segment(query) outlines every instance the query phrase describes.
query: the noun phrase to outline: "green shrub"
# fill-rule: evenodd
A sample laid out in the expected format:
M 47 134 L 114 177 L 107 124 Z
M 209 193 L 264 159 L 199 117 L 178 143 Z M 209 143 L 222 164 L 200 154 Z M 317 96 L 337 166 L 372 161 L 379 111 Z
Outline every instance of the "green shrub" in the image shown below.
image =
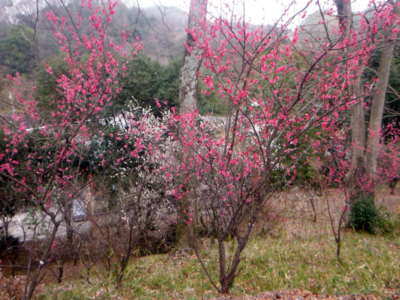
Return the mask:
M 383 228 L 385 223 L 384 219 L 380 211 L 376 206 L 373 199 L 373 196 L 368 196 L 357 199 L 354 203 L 351 208 L 350 217 L 350 224 L 353 229 L 357 231 L 365 231 L 372 234 L 376 234 L 379 230 Z

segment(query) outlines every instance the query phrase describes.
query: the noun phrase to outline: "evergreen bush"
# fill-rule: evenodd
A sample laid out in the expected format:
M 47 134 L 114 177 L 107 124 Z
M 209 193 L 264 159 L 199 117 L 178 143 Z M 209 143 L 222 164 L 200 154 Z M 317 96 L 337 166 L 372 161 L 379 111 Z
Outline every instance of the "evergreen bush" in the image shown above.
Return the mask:
M 355 201 L 351 208 L 350 217 L 350 225 L 354 230 L 359 231 L 364 231 L 373 234 L 377 234 L 378 230 L 384 227 L 384 219 L 379 209 L 374 202 L 373 196 L 366 196 L 362 197 Z

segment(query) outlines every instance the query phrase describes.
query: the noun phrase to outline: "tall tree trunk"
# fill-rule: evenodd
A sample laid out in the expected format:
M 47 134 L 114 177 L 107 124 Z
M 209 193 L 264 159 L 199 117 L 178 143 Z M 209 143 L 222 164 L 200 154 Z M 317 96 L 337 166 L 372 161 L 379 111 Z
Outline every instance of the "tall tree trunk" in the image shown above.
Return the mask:
M 365 114 L 363 101 L 359 101 L 352 109 L 351 116 L 352 152 L 351 168 L 349 182 L 349 189 L 355 199 L 359 197 L 361 190 L 359 183 L 360 178 L 366 176 L 369 180 L 374 180 L 376 176 L 380 134 L 384 105 L 391 64 L 394 48 L 394 41 L 389 41 L 382 51 L 380 63 L 377 73 L 377 80 L 373 97 L 371 109 L 371 113 L 368 128 L 368 139 L 365 121 Z M 342 38 L 347 37 L 350 33 L 352 24 L 351 5 L 351 1 L 345 0 L 335 0 L 335 4 L 338 12 L 338 18 L 342 33 Z M 355 97 L 362 97 L 363 91 L 361 77 L 363 70 L 360 70 L 357 83 L 353 90 Z M 399 8 L 395 7 L 395 14 L 399 16 Z
M 200 50 L 196 48 L 195 41 L 190 31 L 194 29 L 198 23 L 205 21 L 207 6 L 207 0 L 191 0 L 188 24 L 188 31 L 186 43 L 185 53 L 181 68 L 180 77 L 179 99 L 181 115 L 191 113 L 197 110 L 198 92 L 198 74 L 201 64 L 201 60 L 199 57 L 201 54 Z
M 354 97 L 358 99 L 358 103 L 353 106 L 351 110 L 351 125 L 352 151 L 351 166 L 348 181 L 348 187 L 352 195 L 358 194 L 360 189 L 359 184 L 359 179 L 365 169 L 364 164 L 364 156 L 366 144 L 366 132 L 364 102 L 362 98 L 363 92 L 362 80 L 361 78 L 364 68 L 360 67 L 357 80 L 356 86 L 350 87 L 349 93 L 354 95 Z M 341 30 L 341 35 L 340 40 L 342 41 L 349 37 L 353 24 L 353 18 L 352 14 L 351 1 L 347 0 L 334 0 L 337 9 L 339 25 Z
M 377 73 L 378 80 L 377 80 L 373 96 L 369 126 L 366 159 L 366 172 L 368 177 L 372 180 L 376 180 L 377 162 L 380 146 L 379 146 L 381 126 L 386 93 L 388 84 L 394 48 L 394 42 L 390 41 L 388 45 L 382 49 L 379 67 Z M 399 9 L 396 7 L 396 14 L 398 14 Z
M 351 1 L 345 0 L 334 0 L 337 9 L 339 25 L 341 29 L 342 33 L 342 35 L 340 39 L 342 40 L 348 37 L 352 28 L 353 22 L 352 16 Z
M 365 113 L 364 102 L 361 98 L 358 103 L 352 108 L 351 113 L 351 136 L 352 146 L 351 167 L 349 175 L 348 185 L 351 195 L 355 195 L 352 198 L 356 199 L 361 191 L 360 183 L 359 179 L 365 175 L 365 163 L 364 159 L 366 144 L 366 132 Z M 361 71 L 354 92 L 356 97 L 362 97 L 363 92 L 362 88 Z
M 198 74 L 201 64 L 201 50 L 197 48 L 195 40 L 191 32 L 196 26 L 206 21 L 207 4 L 207 0 L 191 0 L 188 24 L 188 30 L 186 44 L 185 53 L 181 68 L 180 75 L 179 100 L 180 108 L 180 114 L 184 115 L 196 112 L 198 108 Z M 189 194 L 183 197 L 178 204 L 178 214 L 182 217 L 180 222 L 177 225 L 176 233 L 177 247 L 182 248 L 190 248 L 198 246 L 198 240 L 195 235 L 193 224 L 187 225 L 184 217 L 186 213 L 191 205 L 189 199 L 196 199 L 197 195 L 196 190 L 197 184 L 193 178 L 187 183 L 187 189 L 190 190 Z M 192 232 L 192 240 L 189 236 L 189 231 Z M 185 179 L 185 174 L 182 178 L 182 183 Z M 179 131 L 183 134 L 183 129 Z M 183 161 L 182 155 L 180 160 Z M 192 204 L 197 205 L 197 202 Z

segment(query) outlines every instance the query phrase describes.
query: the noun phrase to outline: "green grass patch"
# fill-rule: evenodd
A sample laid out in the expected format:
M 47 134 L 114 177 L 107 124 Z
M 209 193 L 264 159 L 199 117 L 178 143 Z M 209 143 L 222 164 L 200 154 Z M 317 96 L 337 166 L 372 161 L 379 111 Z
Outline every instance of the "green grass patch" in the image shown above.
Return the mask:
M 335 244 L 332 238 L 318 237 L 305 240 L 295 239 L 252 238 L 245 250 L 241 264 L 241 271 L 231 291 L 233 295 L 256 294 L 264 291 L 298 289 L 305 289 L 316 293 L 333 295 L 356 294 L 374 294 L 385 297 L 388 291 L 400 290 L 400 237 L 373 236 L 366 234 L 349 232 L 344 237 L 341 260 L 337 260 Z M 217 295 L 201 267 L 194 254 L 183 255 L 171 254 L 147 256 L 139 259 L 128 267 L 121 287 L 116 291 L 112 278 L 93 278 L 93 284 L 80 281 L 49 286 L 39 299 L 153 299 L 195 299 L 199 297 L 210 298 Z M 212 277 L 217 281 L 218 277 L 217 249 L 205 247 L 201 252 Z

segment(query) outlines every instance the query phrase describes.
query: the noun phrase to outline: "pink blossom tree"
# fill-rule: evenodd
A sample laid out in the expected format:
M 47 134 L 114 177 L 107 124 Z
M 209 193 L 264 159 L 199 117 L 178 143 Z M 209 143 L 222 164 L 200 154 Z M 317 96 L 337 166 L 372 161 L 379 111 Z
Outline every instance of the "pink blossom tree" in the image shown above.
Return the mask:
M 272 179 L 278 170 L 283 170 L 283 177 L 289 178 L 289 183 L 296 175 L 297 164 L 307 151 L 318 152 L 325 137 L 346 125 L 345 113 L 360 100 L 360 95 L 354 92 L 359 76 L 375 48 L 377 41 L 384 37 L 369 29 L 371 20 L 361 17 L 359 28 L 343 38 L 340 27 L 330 31 L 323 17 L 334 12 L 332 5 L 324 12 L 321 7 L 322 19 L 320 23 L 325 31 L 323 37 L 316 38 L 313 49 L 306 47 L 307 41 L 299 40 L 301 28 L 288 29 L 295 16 L 304 17 L 311 2 L 294 16 L 284 16 L 272 27 L 255 27 L 245 22 L 243 18 L 230 11 L 227 18 L 210 16 L 208 21 L 204 18 L 189 32 L 196 43 L 188 51 L 201 50 L 202 67 L 212 74 L 200 77 L 207 87 L 202 93 L 209 94 L 214 92 L 229 102 L 229 113 L 222 119 L 222 125 L 218 126 L 218 118 L 198 122 L 197 112 L 176 114 L 172 120 L 174 125 L 179 124 L 180 135 L 171 134 L 181 143 L 183 156 L 179 166 L 171 165 L 170 170 L 176 176 L 184 174 L 185 181 L 174 190 L 174 196 L 178 199 L 191 198 L 193 205 L 181 216 L 189 225 L 194 221 L 195 213 L 201 214 L 217 236 L 219 257 L 219 283 L 211 276 L 194 243 L 194 248 L 203 268 L 214 287 L 221 293 L 228 293 L 237 274 L 242 252 L 245 248 L 260 211 L 273 199 L 278 187 Z M 197 197 L 192 197 L 193 181 L 198 183 Z M 234 247 L 227 247 L 226 241 L 231 238 L 235 239 Z M 375 14 L 374 24 L 383 18 L 383 14 Z M 199 213 L 193 209 L 200 201 L 202 209 Z M 370 83 L 365 83 L 365 94 L 369 92 Z M 340 170 L 347 168 L 345 163 Z
M 179 114 L 174 110 L 164 123 L 143 116 L 142 120 L 132 117 L 126 118 L 126 133 L 112 136 L 113 143 L 121 143 L 121 147 L 109 156 L 98 152 L 101 167 L 110 164 L 118 169 L 128 159 L 137 159 L 138 164 L 128 170 L 135 174 L 125 191 L 128 204 L 133 203 L 133 207 L 124 208 L 123 219 L 127 234 L 126 247 L 120 248 L 108 241 L 108 247 L 122 252 L 117 255 L 119 266 L 117 281 L 121 281 L 135 242 L 148 224 L 150 212 L 142 205 L 145 199 L 153 199 L 159 196 L 150 194 L 155 185 L 162 185 L 166 193 L 177 200 L 189 203 L 178 217 L 187 224 L 189 237 L 202 266 L 214 287 L 221 293 L 227 293 L 240 271 L 239 265 L 244 250 L 261 211 L 273 200 L 282 182 L 289 185 L 296 175 L 299 161 L 309 153 L 324 151 L 324 146 L 341 137 L 329 135 L 346 127 L 345 113 L 370 91 L 371 83 L 363 83 L 363 94 L 355 92 L 360 76 L 378 41 L 385 39 L 371 26 L 388 17 L 397 22 L 392 10 L 384 10 L 388 6 L 375 6 L 386 14 L 375 14 L 372 21 L 361 15 L 360 27 L 344 36 L 339 25 L 334 31 L 327 27 L 323 16 L 333 13 L 333 5 L 325 12 L 320 8 L 324 35 L 316 38 L 312 48 L 307 47 L 308 40 L 300 40 L 302 27 L 291 28 L 294 17 L 305 17 L 307 8 L 314 4 L 310 2 L 294 16 L 283 15 L 272 27 L 258 27 L 248 24 L 243 16 L 230 13 L 228 18 L 210 16 L 197 18 L 198 24 L 187 30 L 194 43 L 188 46 L 188 53 L 194 53 L 203 66 L 197 74 L 207 87 L 201 92 L 207 95 L 215 93 L 229 104 L 228 115 L 219 118 L 211 117 L 200 118 L 193 104 Z M 107 39 L 107 24 L 112 20 L 116 3 L 110 0 L 105 7 L 94 8 L 90 0 L 82 2 L 83 6 L 94 11 L 90 19 L 92 31 L 87 34 L 80 32 L 81 18 L 61 17 L 50 12 L 47 17 L 54 23 L 54 32 L 68 63 L 68 74 L 57 78 L 60 97 L 55 102 L 50 121 L 42 124 L 35 101 L 17 96 L 25 111 L 13 114 L 13 120 L 3 126 L 6 136 L 6 150 L 0 154 L 0 175 L 14 183 L 16 189 L 29 194 L 27 201 L 49 219 L 51 224 L 41 252 L 31 254 L 24 297 L 30 299 L 42 277 L 42 271 L 51 254 L 58 230 L 68 214 L 72 202 L 91 180 L 84 180 L 87 169 L 83 168 L 84 159 L 90 151 L 94 138 L 101 141 L 105 136 L 104 132 L 95 132 L 103 110 L 120 90 L 117 74 L 124 73 L 125 65 L 116 58 L 118 53 L 125 58 L 126 34 L 121 35 L 122 44 L 118 45 Z M 212 277 L 194 242 L 194 233 L 189 227 L 199 217 L 216 237 L 218 247 L 219 279 Z M 339 173 L 328 175 L 331 181 L 338 175 L 342 177 L 349 164 L 343 163 Z M 17 160 L 18 149 L 26 149 L 26 156 Z M 133 47 L 135 53 L 142 47 L 138 41 Z M 25 174 L 18 171 L 21 165 L 30 172 Z M 122 169 L 116 174 L 122 178 L 126 175 Z M 231 247 L 227 247 L 226 240 L 232 240 Z M 18 85 L 18 76 L 12 80 Z
M 96 122 L 100 121 L 102 110 L 110 104 L 119 91 L 118 75 L 124 73 L 126 61 L 136 54 L 142 45 L 138 40 L 131 48 L 132 54 L 127 55 L 127 33 L 121 33 L 121 44 L 116 44 L 107 37 L 107 26 L 112 20 L 117 2 L 111 0 L 99 7 L 94 7 L 92 1 L 82 1 L 83 8 L 91 11 L 90 23 L 91 31 L 87 33 L 79 31 L 83 19 L 79 16 L 59 16 L 50 10 L 46 16 L 54 25 L 52 32 L 59 42 L 61 51 L 65 53 L 65 60 L 68 65 L 68 75 L 53 74 L 51 67 L 46 71 L 57 78 L 59 97 L 52 104 L 51 118 L 45 124 L 40 118 L 36 103 L 33 99 L 25 99 L 18 93 L 19 76 L 12 79 L 16 87 L 14 91 L 24 111 L 14 113 L 11 122 L 6 123 L 3 127 L 7 144 L 5 152 L 0 154 L 0 174 L 13 182 L 16 188 L 21 192 L 30 194 L 26 200 L 30 207 L 36 207 L 50 222 L 41 251 L 36 253 L 32 252 L 29 261 L 25 291 L 25 299 L 31 299 L 37 286 L 43 277 L 42 271 L 50 257 L 57 233 L 63 221 L 68 220 L 73 200 L 77 198 L 89 181 L 81 180 L 86 171 L 82 166 L 83 159 L 89 151 Z M 21 174 L 21 166 L 28 171 Z M 19 155 L 18 151 L 24 151 L 24 157 Z M 71 229 L 69 223 L 67 229 Z M 102 164 L 108 163 L 103 160 Z
M 399 22 L 398 13 L 398 5 L 394 2 L 387 2 L 380 5 L 371 5 L 364 12 L 357 14 L 361 21 L 355 24 L 351 1 L 336 0 L 328 10 L 328 12 L 336 8 L 338 24 L 336 31 L 336 38 L 342 42 L 356 36 L 365 40 L 358 46 L 365 50 L 369 44 L 369 60 L 381 52 L 382 58 L 379 68 L 369 83 L 365 73 L 369 66 L 361 64 L 352 84 L 347 86 L 348 91 L 357 101 L 351 108 L 350 112 L 344 112 L 342 120 L 331 125 L 320 145 L 320 152 L 326 154 L 319 158 L 318 163 L 324 171 L 324 175 L 314 179 L 324 188 L 323 197 L 326 201 L 329 216 L 337 247 L 336 253 L 339 259 L 341 248 L 341 229 L 351 223 L 354 216 L 352 208 L 360 201 L 368 201 L 373 198 L 374 192 L 377 186 L 389 182 L 396 177 L 395 173 L 398 166 L 398 151 L 396 147 L 396 142 L 382 136 L 381 127 L 383 106 L 385 99 L 387 81 L 390 68 L 390 61 L 392 57 L 394 37 L 397 35 Z M 354 52 L 347 48 L 339 49 L 343 60 L 355 57 Z M 322 13 L 321 18 L 325 27 L 326 36 L 333 38 L 325 21 L 326 17 Z M 371 116 L 367 122 L 365 117 L 368 109 Z M 330 151 L 324 151 L 327 146 Z M 324 13 L 321 7 L 319 12 Z M 394 131 L 392 137 L 397 135 Z M 393 164 L 388 164 L 389 159 Z M 337 190 L 328 190 L 333 188 Z M 388 143 L 388 147 L 384 144 Z

